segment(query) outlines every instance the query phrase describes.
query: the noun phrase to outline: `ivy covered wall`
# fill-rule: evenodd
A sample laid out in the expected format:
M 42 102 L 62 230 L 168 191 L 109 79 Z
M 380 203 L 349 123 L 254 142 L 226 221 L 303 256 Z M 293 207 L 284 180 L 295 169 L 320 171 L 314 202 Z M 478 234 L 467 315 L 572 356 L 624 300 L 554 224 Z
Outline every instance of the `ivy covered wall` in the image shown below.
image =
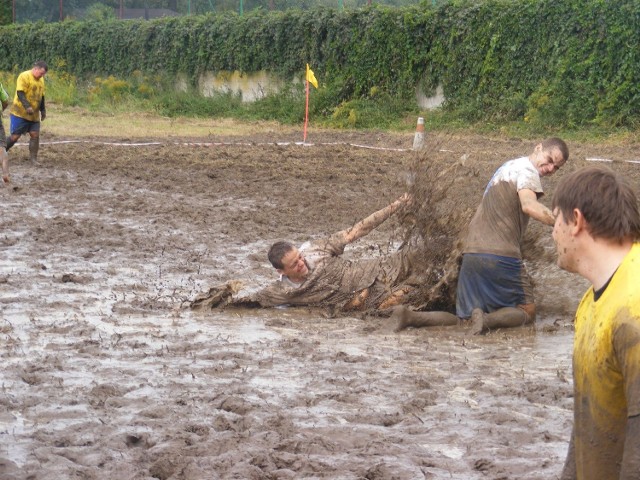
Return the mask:
M 288 80 L 303 74 L 306 63 L 310 63 L 322 85 L 335 92 L 336 102 L 369 94 L 372 87 L 406 98 L 414 98 L 418 84 L 428 93 L 441 84 L 447 99 L 445 107 L 467 119 L 526 119 L 571 126 L 591 123 L 633 126 L 640 118 L 640 5 L 636 0 L 506 0 L 462 1 L 433 5 L 430 0 L 412 7 L 373 7 L 347 11 L 323 9 L 276 12 L 226 13 L 142 21 L 126 21 L 38 23 L 0 27 L 0 69 L 29 68 L 34 59 L 64 59 L 71 73 L 127 75 L 136 70 L 148 73 L 184 74 L 194 81 L 205 71 L 267 71 Z

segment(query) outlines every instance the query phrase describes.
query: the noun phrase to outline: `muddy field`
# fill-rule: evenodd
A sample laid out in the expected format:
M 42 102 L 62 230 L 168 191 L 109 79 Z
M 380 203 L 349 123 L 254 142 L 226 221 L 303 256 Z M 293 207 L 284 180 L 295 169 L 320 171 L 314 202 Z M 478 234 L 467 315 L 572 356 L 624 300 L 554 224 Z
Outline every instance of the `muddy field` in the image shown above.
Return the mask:
M 476 205 L 492 172 L 502 161 L 531 152 L 533 142 L 440 135 L 421 158 L 410 150 L 414 136 L 368 133 L 314 134 L 306 147 L 292 142 L 300 139 L 275 133 L 241 137 L 189 139 L 180 144 L 164 139 L 86 139 L 71 143 L 44 133 L 40 166 L 31 166 L 24 143 L 11 150 L 13 186 L 0 190 L 0 362 L 0 479 L 370 479 L 554 479 L 561 472 L 572 421 L 571 365 L 572 314 L 586 283 L 557 270 L 550 228 L 533 225 L 527 259 L 536 288 L 540 314 L 536 326 L 471 338 L 461 327 L 393 332 L 387 317 L 364 314 L 337 316 L 310 309 L 191 311 L 185 305 L 199 293 L 228 280 L 240 280 L 250 291 L 276 278 L 265 257 L 269 243 L 282 238 L 297 243 L 344 228 L 403 193 L 416 163 L 437 172 L 459 161 L 455 182 L 435 211 L 449 222 L 460 221 Z M 609 158 L 638 184 L 640 164 L 622 162 L 640 158 L 638 145 L 570 145 L 572 158 L 564 173 L 591 158 Z M 396 219 L 351 247 L 349 256 L 374 255 L 397 242 L 401 225 Z M 560 174 L 544 181 L 547 204 Z

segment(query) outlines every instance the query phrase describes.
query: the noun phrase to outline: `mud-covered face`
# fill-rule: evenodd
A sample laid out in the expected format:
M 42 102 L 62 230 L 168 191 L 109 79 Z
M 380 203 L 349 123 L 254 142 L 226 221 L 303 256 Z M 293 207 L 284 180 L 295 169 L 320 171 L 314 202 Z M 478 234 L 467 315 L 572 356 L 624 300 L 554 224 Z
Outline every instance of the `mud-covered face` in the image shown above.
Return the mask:
M 536 147 L 536 168 L 541 176 L 547 176 L 551 175 L 564 165 L 565 160 L 560 149 L 556 148 L 549 150 L 543 150 L 541 144 Z
M 292 281 L 297 282 L 301 282 L 305 280 L 309 272 L 309 270 L 303 255 L 295 246 L 294 248 L 285 254 L 282 259 L 283 268 L 278 270 L 278 272 L 288 277 Z
M 34 77 L 34 78 L 39 79 L 45 76 L 46 72 L 47 72 L 44 68 L 40 67 L 35 67 L 32 69 L 32 73 Z

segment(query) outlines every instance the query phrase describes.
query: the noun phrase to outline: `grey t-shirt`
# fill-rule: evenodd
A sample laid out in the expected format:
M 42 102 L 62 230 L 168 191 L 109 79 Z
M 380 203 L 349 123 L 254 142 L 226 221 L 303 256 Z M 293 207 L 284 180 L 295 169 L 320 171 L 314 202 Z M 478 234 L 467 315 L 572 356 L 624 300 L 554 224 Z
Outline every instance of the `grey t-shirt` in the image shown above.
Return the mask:
M 529 218 L 522 210 L 518 192 L 524 189 L 533 190 L 539 198 L 543 193 L 540 175 L 527 156 L 506 162 L 496 171 L 486 187 L 482 201 L 470 223 L 463 253 L 483 253 L 518 258 L 522 258 L 521 249 L 522 242 Z

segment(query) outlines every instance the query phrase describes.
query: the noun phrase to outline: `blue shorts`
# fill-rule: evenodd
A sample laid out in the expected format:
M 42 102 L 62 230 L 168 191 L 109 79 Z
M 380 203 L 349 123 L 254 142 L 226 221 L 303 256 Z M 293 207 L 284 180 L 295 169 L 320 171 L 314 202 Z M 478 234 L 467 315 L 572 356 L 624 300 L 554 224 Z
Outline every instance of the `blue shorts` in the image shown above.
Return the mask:
M 20 135 L 30 132 L 40 132 L 40 122 L 36 122 L 30 121 L 14 115 L 10 113 L 10 134 L 13 135 L 15 134 Z
M 471 313 L 474 308 L 481 308 L 486 314 L 504 307 L 515 307 L 522 305 L 534 303 L 533 288 L 529 277 L 522 261 L 516 258 L 486 254 L 473 254 L 464 254 L 458 280 L 456 295 L 456 315 L 460 318 L 466 319 L 471 317 Z

